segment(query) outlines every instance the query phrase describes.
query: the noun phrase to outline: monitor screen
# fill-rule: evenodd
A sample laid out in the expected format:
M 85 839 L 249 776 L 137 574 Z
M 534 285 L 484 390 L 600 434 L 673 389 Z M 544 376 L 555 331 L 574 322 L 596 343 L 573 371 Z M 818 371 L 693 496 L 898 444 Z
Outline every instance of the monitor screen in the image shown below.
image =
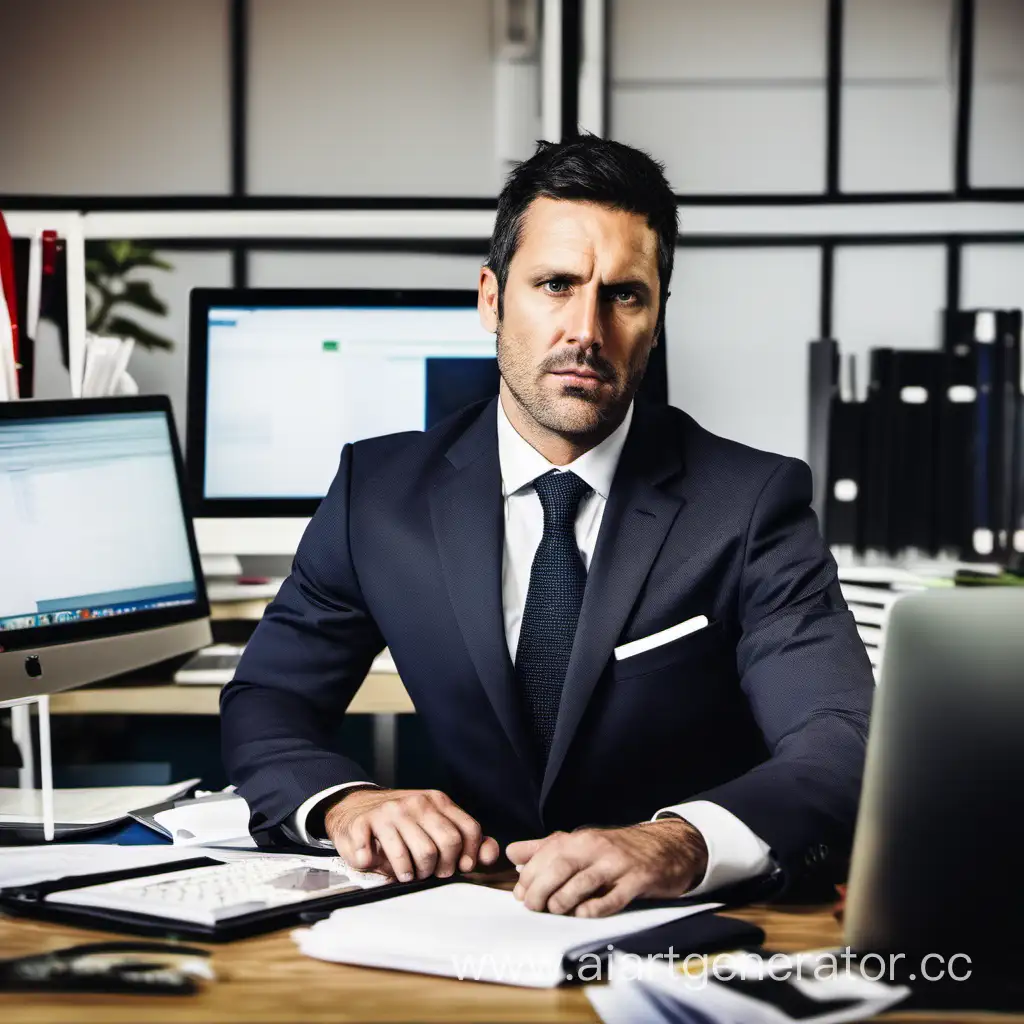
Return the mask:
M 498 394 L 498 377 L 494 336 L 482 328 L 475 305 L 457 306 L 262 306 L 209 306 L 206 311 L 206 375 L 203 492 L 204 499 L 322 498 L 332 480 L 343 444 L 394 432 L 427 429 L 471 402 Z
M 102 411 L 79 415 L 67 413 L 76 403 L 45 403 L 60 407 L 61 415 L 38 415 L 29 403 L 11 403 L 0 417 L 0 622 L 0 652 L 17 631 L 25 643 L 42 642 L 42 633 L 66 633 L 50 627 L 80 626 L 72 634 L 99 635 L 138 628 L 142 623 L 205 614 L 205 599 L 196 579 L 196 566 L 183 505 L 168 410 L 127 411 L 158 400 L 105 400 Z

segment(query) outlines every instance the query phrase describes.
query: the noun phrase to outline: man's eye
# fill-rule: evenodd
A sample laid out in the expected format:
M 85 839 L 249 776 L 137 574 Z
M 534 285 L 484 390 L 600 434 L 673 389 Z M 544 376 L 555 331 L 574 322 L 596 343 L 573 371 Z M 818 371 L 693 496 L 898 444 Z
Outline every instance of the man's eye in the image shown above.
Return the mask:
M 638 300 L 637 293 L 631 289 L 622 289 L 613 293 L 613 297 L 616 302 L 626 304 L 630 304 Z
M 544 286 L 550 294 L 563 294 L 567 291 L 569 286 L 567 281 L 559 280 L 553 280 L 545 281 Z

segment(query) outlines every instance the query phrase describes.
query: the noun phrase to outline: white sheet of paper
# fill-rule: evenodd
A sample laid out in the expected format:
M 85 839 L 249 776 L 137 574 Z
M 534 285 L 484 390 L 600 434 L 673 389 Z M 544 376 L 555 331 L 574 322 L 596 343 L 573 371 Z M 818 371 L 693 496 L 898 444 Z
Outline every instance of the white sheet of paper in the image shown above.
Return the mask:
M 114 822 L 127 817 L 129 812 L 183 795 L 200 780 L 192 779 L 170 785 L 79 788 L 54 789 L 54 817 L 57 825 L 97 825 Z M 0 788 L 0 823 L 42 824 L 41 791 L 12 788 Z
M 25 885 L 72 875 L 89 874 L 129 869 L 194 857 L 194 853 L 165 845 L 120 846 L 105 844 L 73 843 L 53 843 L 49 844 L 0 848 L 0 888 Z
M 507 892 L 467 883 L 451 883 L 439 887 L 375 902 L 336 910 L 328 919 L 292 933 L 302 953 L 324 960 L 532 987 L 553 987 L 565 980 L 562 964 L 563 954 L 580 946 L 599 943 L 722 906 L 714 903 L 633 911 L 595 920 L 532 912 Z
M 228 844 L 241 847 L 256 847 L 248 829 L 250 812 L 246 802 L 241 796 L 228 796 L 224 798 L 202 801 L 191 801 L 176 808 L 156 813 L 153 819 L 169 831 L 175 846 L 196 846 L 206 844 Z

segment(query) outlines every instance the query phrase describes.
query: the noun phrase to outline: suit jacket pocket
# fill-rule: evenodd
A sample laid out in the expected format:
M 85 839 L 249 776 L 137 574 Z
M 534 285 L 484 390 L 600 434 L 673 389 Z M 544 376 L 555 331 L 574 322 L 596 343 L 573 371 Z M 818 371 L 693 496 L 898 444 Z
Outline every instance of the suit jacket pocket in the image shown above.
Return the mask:
M 625 679 L 679 664 L 684 665 L 692 659 L 712 652 L 724 643 L 724 631 L 720 621 L 714 621 L 704 628 L 638 654 L 622 659 L 613 661 L 613 677 L 618 680 Z

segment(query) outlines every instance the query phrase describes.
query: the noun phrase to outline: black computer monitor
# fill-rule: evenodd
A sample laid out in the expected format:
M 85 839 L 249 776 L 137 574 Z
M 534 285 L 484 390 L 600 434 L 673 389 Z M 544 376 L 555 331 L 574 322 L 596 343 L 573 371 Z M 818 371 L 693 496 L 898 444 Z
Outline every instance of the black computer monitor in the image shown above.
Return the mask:
M 185 504 L 182 463 L 167 397 L 0 402 L 0 702 L 52 693 L 131 670 L 200 648 L 210 642 L 209 610 L 195 540 Z
M 191 293 L 187 443 L 187 474 L 202 549 L 206 554 L 253 553 L 288 554 L 330 484 L 344 443 L 398 431 L 427 429 L 467 404 L 496 395 L 499 381 L 494 336 L 480 325 L 476 290 L 408 289 L 196 289 Z M 654 350 L 644 387 L 648 400 L 667 401 L 664 344 Z M 293 529 L 254 530 L 252 519 L 290 519 Z

